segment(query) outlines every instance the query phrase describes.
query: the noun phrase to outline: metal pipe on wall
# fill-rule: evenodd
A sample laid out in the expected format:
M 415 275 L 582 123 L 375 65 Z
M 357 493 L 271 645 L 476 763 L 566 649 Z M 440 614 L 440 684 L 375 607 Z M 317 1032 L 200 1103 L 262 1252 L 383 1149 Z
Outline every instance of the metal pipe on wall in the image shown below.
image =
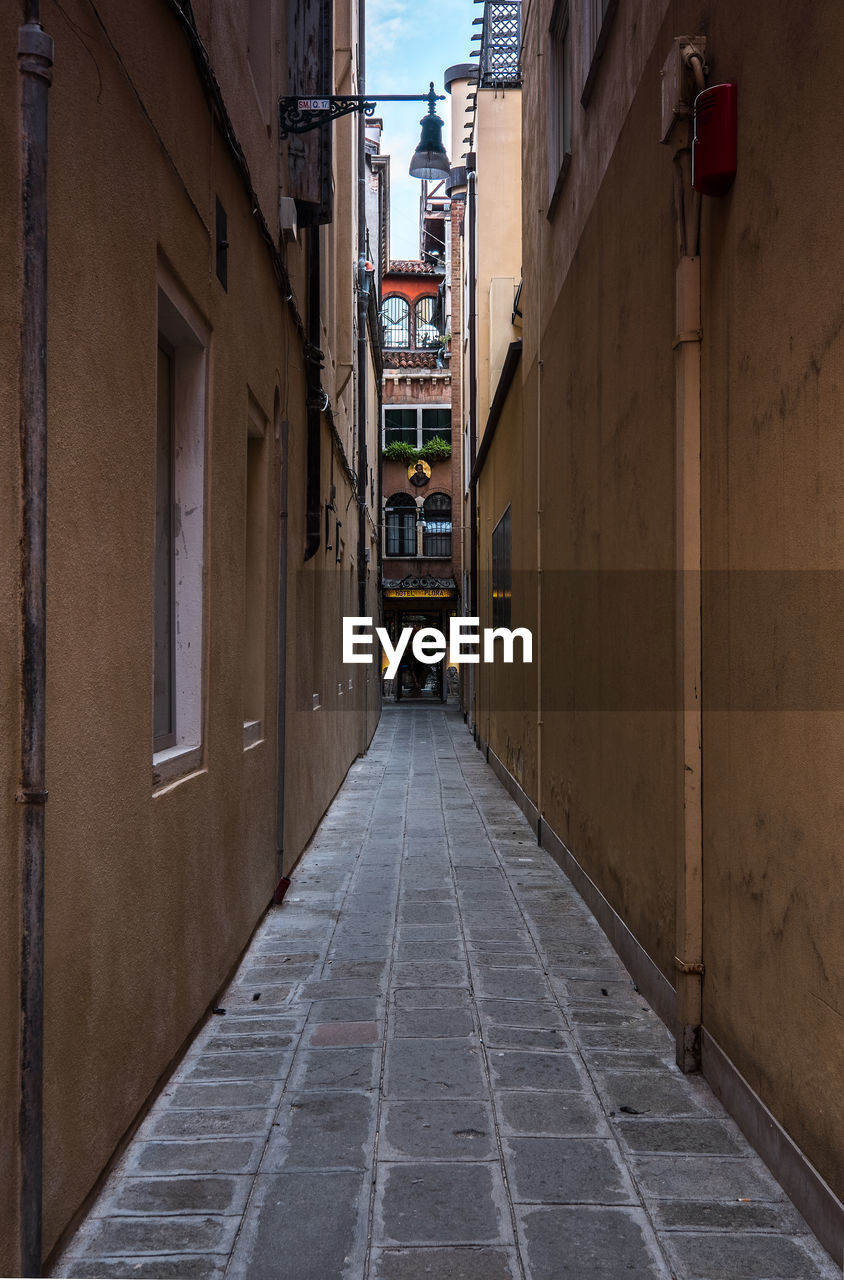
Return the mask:
M 367 576 L 367 530 L 366 526 L 367 504 L 366 498 L 368 470 L 367 429 L 367 318 L 370 285 L 366 265 L 366 120 L 363 113 L 357 113 L 357 171 L 358 185 L 357 218 L 358 223 L 357 356 L 358 373 L 357 388 L 358 447 L 357 452 L 358 548 L 358 611 L 360 616 L 366 616 Z M 365 0 L 359 0 L 358 15 L 358 94 L 365 94 Z M 369 668 L 366 666 L 364 680 L 362 753 L 366 751 L 368 743 L 368 690 Z
M 321 419 L 324 408 L 321 381 L 322 353 L 320 349 L 321 327 L 320 305 L 321 283 L 320 226 L 314 224 L 308 227 L 307 240 L 308 314 L 307 322 L 308 344 L 306 355 L 307 417 L 306 481 L 306 541 L 304 559 L 309 561 L 316 553 L 321 543 Z
M 21 1027 L 20 1034 L 20 1265 L 22 1277 L 41 1275 L 42 1233 L 44 929 L 46 669 L 47 380 L 48 94 L 52 78 L 53 40 L 41 27 L 38 0 L 28 0 L 25 9 L 26 22 L 18 31 L 18 65 L 21 78 L 20 121 L 21 146 L 22 280 L 20 371 L 20 426 L 22 481 L 22 540 L 21 769 L 18 799 L 22 806 Z
M 676 1063 L 685 1073 L 701 1069 L 702 988 L 703 970 L 702 724 L 701 707 L 702 656 L 701 574 L 702 562 L 701 496 L 701 325 L 700 198 L 691 188 L 690 128 L 687 122 L 674 155 L 675 206 L 678 240 L 678 259 L 675 277 L 675 378 L 677 629 L 680 710 L 679 739 L 681 781 L 678 802 L 680 810 L 676 889 Z
M 468 182 L 466 220 L 468 224 L 468 276 L 469 284 L 468 293 L 469 313 L 467 320 L 469 343 L 469 428 L 470 474 L 474 471 L 477 456 L 478 436 L 477 414 L 478 410 L 477 362 L 477 280 L 476 172 L 474 166 L 474 157 L 468 156 L 467 161 L 467 170 L 472 160 L 472 166 L 468 173 Z M 478 523 L 477 486 L 473 484 L 470 488 L 470 616 L 478 617 Z M 469 706 L 470 724 L 476 736 L 475 677 L 475 667 L 470 666 Z

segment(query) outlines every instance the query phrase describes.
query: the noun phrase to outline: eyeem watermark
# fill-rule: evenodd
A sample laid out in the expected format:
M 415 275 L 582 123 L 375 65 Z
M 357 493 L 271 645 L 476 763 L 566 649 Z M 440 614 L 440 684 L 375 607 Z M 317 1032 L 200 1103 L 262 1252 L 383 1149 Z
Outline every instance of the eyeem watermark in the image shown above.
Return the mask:
M 388 662 L 385 673 L 388 679 L 395 678 L 409 643 L 413 656 L 420 662 L 430 665 L 440 662 L 448 652 L 451 661 L 456 664 L 491 663 L 495 661 L 495 641 L 502 643 L 502 658 L 505 663 L 514 663 L 515 640 L 521 640 L 522 663 L 532 664 L 533 635 L 527 628 L 480 628 L 480 619 L 476 617 L 451 617 L 448 640 L 443 632 L 434 627 L 413 628 L 405 626 L 394 646 L 386 629 L 381 627 L 373 628 Z M 368 664 L 373 662 L 372 646 L 374 641 L 371 617 L 343 617 L 343 664 Z M 371 652 L 357 652 L 367 647 Z

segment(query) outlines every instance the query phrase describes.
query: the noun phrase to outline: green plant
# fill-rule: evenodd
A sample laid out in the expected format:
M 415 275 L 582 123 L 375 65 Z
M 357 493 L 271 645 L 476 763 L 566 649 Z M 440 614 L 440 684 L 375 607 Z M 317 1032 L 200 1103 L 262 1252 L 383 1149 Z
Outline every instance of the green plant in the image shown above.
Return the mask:
M 398 462 L 408 466 L 415 462 L 418 456 L 415 448 L 411 445 L 402 441 L 394 441 L 384 447 L 383 452 L 383 456 L 385 460 Z
M 450 443 L 440 437 L 434 437 L 418 450 L 406 442 L 402 441 L 394 441 L 383 448 L 383 459 L 409 466 L 421 459 L 431 464 L 448 460 L 451 456 L 452 451 Z
M 436 435 L 419 449 L 417 456 L 430 464 L 447 460 L 451 457 L 452 449 L 450 443 Z

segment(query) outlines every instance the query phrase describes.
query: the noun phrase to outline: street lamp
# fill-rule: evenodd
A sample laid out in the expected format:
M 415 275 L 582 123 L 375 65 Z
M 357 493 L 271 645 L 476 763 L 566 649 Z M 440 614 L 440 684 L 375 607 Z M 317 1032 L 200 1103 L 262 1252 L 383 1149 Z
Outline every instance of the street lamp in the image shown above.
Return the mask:
M 369 117 L 373 116 L 377 103 L 389 101 L 421 101 L 428 103 L 428 114 L 421 120 L 422 130 L 420 140 L 410 164 L 410 175 L 418 178 L 437 180 L 449 175 L 450 163 L 442 141 L 443 122 L 436 113 L 435 102 L 446 97 L 434 93 L 434 83 L 430 82 L 429 92 L 425 95 L 337 95 L 317 97 L 282 97 L 279 101 L 279 118 L 280 136 L 283 140 L 291 134 L 307 132 L 349 114 L 360 112 Z

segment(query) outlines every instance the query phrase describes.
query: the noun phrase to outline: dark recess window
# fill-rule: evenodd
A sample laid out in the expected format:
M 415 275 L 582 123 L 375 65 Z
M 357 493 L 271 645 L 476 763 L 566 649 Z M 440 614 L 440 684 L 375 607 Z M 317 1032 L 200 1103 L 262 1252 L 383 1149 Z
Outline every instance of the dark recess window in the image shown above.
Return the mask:
M 509 627 L 511 622 L 511 520 L 509 506 L 492 533 L 492 621 L 494 627 Z
M 416 556 L 416 523 L 417 507 L 413 498 L 405 494 L 395 494 L 387 501 L 385 514 L 386 536 L 386 556 Z
M 423 555 L 447 559 L 451 557 L 452 535 L 452 506 L 450 496 L 445 494 L 433 494 L 424 501 L 423 510 L 425 528 L 423 538 Z

